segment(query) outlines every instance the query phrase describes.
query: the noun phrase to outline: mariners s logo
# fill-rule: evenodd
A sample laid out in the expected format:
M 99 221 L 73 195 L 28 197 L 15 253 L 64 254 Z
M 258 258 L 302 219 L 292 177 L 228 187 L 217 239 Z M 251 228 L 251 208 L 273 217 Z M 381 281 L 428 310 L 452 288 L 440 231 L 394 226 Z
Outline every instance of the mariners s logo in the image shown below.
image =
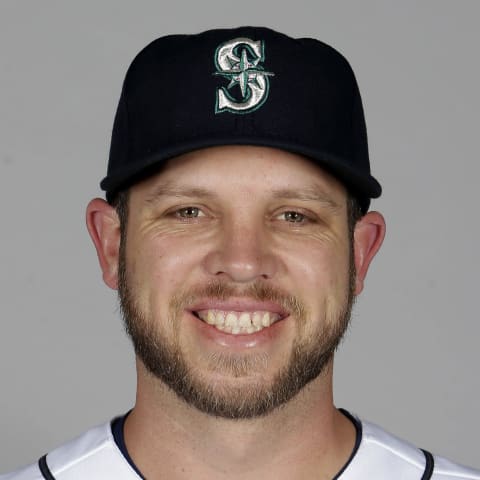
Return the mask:
M 217 49 L 215 55 L 215 63 L 217 70 L 214 74 L 222 76 L 229 80 L 228 86 L 217 89 L 215 113 L 219 113 L 227 111 L 233 113 L 249 113 L 261 107 L 267 99 L 269 91 L 269 77 L 275 73 L 265 71 L 262 65 L 265 59 L 264 42 L 260 40 L 256 41 L 246 38 L 236 38 L 220 45 Z

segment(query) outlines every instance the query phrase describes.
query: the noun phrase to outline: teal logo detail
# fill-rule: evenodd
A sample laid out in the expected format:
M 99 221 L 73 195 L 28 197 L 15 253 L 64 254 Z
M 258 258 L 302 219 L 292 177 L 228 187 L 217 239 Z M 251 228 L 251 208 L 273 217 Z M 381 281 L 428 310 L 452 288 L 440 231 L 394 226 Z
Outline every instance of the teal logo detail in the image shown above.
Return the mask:
M 269 77 L 274 76 L 274 73 L 265 71 L 261 64 L 265 61 L 264 46 L 264 41 L 256 41 L 246 38 L 238 38 L 221 44 L 217 49 L 215 55 L 215 64 L 217 71 L 213 74 L 222 76 L 229 80 L 229 85 L 217 89 L 215 111 L 216 113 L 227 112 L 243 114 L 254 111 L 264 104 L 268 96 L 269 90 Z

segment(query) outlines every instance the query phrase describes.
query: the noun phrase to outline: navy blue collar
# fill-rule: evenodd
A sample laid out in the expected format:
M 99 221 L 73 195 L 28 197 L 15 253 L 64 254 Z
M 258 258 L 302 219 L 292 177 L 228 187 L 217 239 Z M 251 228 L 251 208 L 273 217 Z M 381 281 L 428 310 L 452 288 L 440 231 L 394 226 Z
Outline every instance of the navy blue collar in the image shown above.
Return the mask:
M 131 411 L 131 409 L 127 414 L 114 418 L 111 423 L 111 427 L 114 440 L 123 455 L 130 465 L 142 480 L 146 480 L 131 458 L 125 445 L 124 432 L 124 427 L 125 421 Z M 334 480 L 339 479 L 342 474 L 354 458 L 358 450 L 362 437 L 362 423 L 345 409 L 339 409 L 342 414 L 343 414 L 354 424 L 356 432 L 356 439 L 354 448 L 347 462 L 333 479 Z
M 114 418 L 111 423 L 111 428 L 114 440 L 116 444 L 125 458 L 133 469 L 142 480 L 146 480 L 137 467 L 131 458 L 129 454 L 125 444 L 124 433 L 124 427 L 125 421 L 131 411 L 131 410 L 124 415 Z

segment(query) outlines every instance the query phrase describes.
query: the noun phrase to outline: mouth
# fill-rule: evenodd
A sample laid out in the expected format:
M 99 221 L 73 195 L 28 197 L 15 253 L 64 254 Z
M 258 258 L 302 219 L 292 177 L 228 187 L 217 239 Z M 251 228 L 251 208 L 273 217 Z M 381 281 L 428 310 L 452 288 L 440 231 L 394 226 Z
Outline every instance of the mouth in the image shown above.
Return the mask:
M 259 332 L 272 326 L 272 325 L 285 317 L 285 315 L 269 311 L 237 311 L 231 310 L 203 309 L 205 310 L 192 311 L 192 314 L 202 321 L 222 332 L 234 335 L 250 335 Z

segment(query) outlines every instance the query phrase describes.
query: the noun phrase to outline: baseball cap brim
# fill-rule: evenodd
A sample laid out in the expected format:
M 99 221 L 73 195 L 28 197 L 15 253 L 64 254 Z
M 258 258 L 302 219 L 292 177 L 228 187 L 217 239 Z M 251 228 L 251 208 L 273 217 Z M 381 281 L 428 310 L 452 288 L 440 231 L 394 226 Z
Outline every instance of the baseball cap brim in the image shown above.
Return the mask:
M 240 138 L 235 136 L 221 138 L 216 137 L 191 140 L 177 145 L 172 145 L 141 160 L 137 160 L 134 164 L 105 177 L 101 182 L 100 187 L 107 192 L 107 200 L 111 202 L 119 191 L 124 189 L 159 170 L 165 162 L 176 157 L 193 151 L 210 147 L 230 145 L 262 146 L 276 148 L 304 156 L 341 181 L 353 195 L 359 199 L 363 211 L 369 210 L 370 198 L 378 198 L 382 193 L 381 185 L 373 176 L 362 173 L 350 166 L 348 161 L 326 152 L 319 151 L 306 146 L 282 141 L 272 138 L 244 137 Z

